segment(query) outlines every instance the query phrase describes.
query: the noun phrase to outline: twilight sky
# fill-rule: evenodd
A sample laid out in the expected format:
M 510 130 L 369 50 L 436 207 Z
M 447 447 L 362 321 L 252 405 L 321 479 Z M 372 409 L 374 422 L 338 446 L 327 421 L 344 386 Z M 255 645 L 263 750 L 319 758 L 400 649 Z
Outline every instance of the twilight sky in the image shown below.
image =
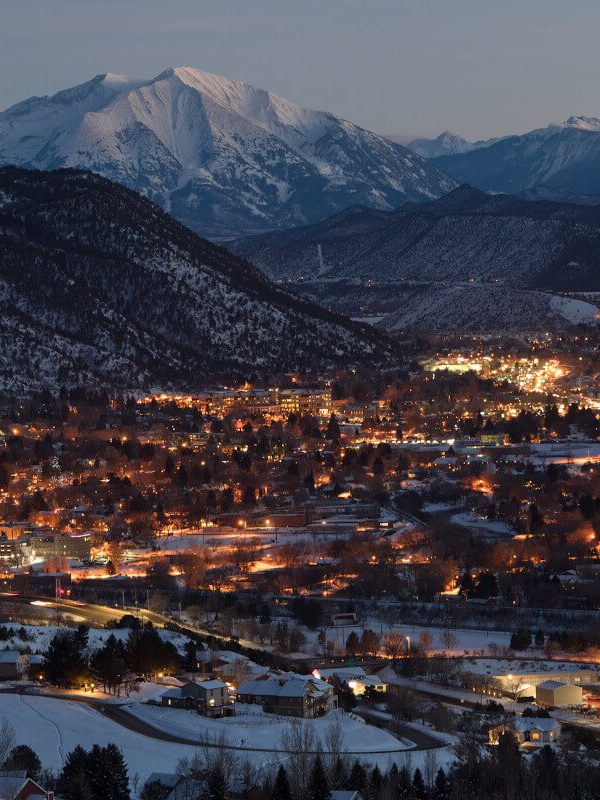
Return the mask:
M 83 82 L 96 74 L 108 71 L 149 78 L 170 66 L 187 65 L 237 78 L 274 91 L 301 105 L 332 111 L 375 131 L 408 135 L 434 135 L 447 128 L 472 138 L 520 132 L 576 114 L 600 116 L 600 2 L 596 0 L 0 0 L 0 110 L 33 94 L 45 94 Z

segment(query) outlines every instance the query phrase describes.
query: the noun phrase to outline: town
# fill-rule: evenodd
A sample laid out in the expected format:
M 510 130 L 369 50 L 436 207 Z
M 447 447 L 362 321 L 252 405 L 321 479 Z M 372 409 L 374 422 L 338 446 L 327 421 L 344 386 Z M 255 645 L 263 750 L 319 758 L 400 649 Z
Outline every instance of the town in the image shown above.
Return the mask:
M 124 396 L 78 391 L 42 392 L 27 401 L 6 400 L 0 420 L 0 616 L 0 718 L 5 717 L 3 763 L 30 770 L 23 746 L 41 762 L 19 796 L 56 791 L 68 798 L 70 771 L 52 772 L 48 720 L 72 720 L 80 738 L 84 714 L 101 711 L 106 740 L 140 752 L 129 764 L 145 800 L 177 800 L 207 774 L 193 765 L 200 745 L 215 781 L 227 771 L 218 752 L 239 761 L 239 778 L 228 785 L 233 797 L 295 797 L 326 783 L 333 798 L 446 797 L 467 779 L 469 741 L 487 750 L 504 776 L 518 762 L 524 782 L 540 767 L 544 746 L 568 761 L 600 750 L 600 645 L 598 575 L 600 568 L 600 426 L 596 411 L 600 377 L 594 370 L 597 343 L 588 332 L 577 346 L 564 336 L 507 343 L 490 340 L 406 342 L 406 362 L 385 373 L 364 368 L 307 377 L 297 374 L 274 376 L 272 384 L 217 387 L 194 396 L 166 393 Z M 267 752 L 271 771 L 262 790 L 255 774 Z M 39 734 L 21 738 L 32 714 L 42 723 Z M 162 755 L 147 759 L 141 738 L 159 748 Z

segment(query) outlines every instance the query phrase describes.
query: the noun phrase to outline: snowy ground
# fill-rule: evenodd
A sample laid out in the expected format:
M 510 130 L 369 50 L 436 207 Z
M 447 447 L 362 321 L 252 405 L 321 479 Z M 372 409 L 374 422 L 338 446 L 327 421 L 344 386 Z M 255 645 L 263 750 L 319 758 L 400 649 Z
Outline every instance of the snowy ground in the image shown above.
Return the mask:
M 290 718 L 265 714 L 258 705 L 236 705 L 236 716 L 219 719 L 209 719 L 192 712 L 137 703 L 126 706 L 128 712 L 161 730 L 178 736 L 206 741 L 218 741 L 222 736 L 226 743 L 235 747 L 275 750 L 283 747 L 282 740 L 291 723 Z M 343 748 L 352 754 L 366 755 L 370 753 L 394 754 L 415 746 L 413 742 L 397 739 L 384 730 L 368 725 L 354 715 L 338 711 L 324 717 L 302 723 L 311 726 L 325 749 L 327 732 L 333 723 L 341 722 L 343 733 Z
M 179 759 L 192 757 L 198 750 L 192 746 L 159 741 L 128 730 L 106 718 L 99 712 L 82 703 L 49 698 L 0 694 L 0 721 L 8 719 L 16 731 L 17 744 L 29 744 L 40 757 L 44 766 L 54 770 L 60 770 L 68 753 L 78 744 L 89 749 L 94 743 L 104 745 L 113 742 L 122 750 L 129 769 L 130 782 L 139 789 L 153 771 L 174 772 Z M 397 740 L 379 729 L 352 720 L 344 724 L 345 748 L 350 751 L 352 745 L 359 748 L 365 762 L 378 765 L 384 771 L 393 763 L 409 766 L 412 770 L 425 764 L 426 752 L 433 752 L 438 767 L 448 765 L 454 758 L 451 747 L 442 747 L 432 751 L 419 751 L 407 749 L 410 743 Z M 229 736 L 257 746 L 268 741 L 271 747 L 281 747 L 281 734 L 290 721 L 279 721 L 275 724 L 249 724 L 237 731 L 235 719 L 226 721 L 222 727 L 230 730 Z M 285 756 L 276 752 L 234 751 L 239 758 L 267 769 L 285 761 Z M 188 713 L 169 710 L 183 718 L 180 729 L 194 724 L 197 718 L 202 724 L 208 721 Z M 146 706 L 140 716 L 162 710 Z M 319 720 L 323 730 L 328 719 Z M 388 751 L 376 753 L 382 747 Z
M 427 648 L 429 652 L 462 655 L 469 653 L 483 654 L 489 651 L 490 646 L 509 647 L 511 632 L 482 629 L 466 629 L 420 626 L 407 623 L 392 624 L 384 623 L 374 617 L 367 618 L 357 626 L 330 627 L 326 629 L 326 639 L 335 643 L 336 651 L 345 652 L 345 644 L 348 636 L 353 630 L 360 636 L 365 629 L 371 629 L 383 640 L 386 634 L 393 632 L 409 638 L 412 645 L 418 644 L 420 634 L 425 633 L 431 636 L 431 645 Z M 303 628 L 308 641 L 304 648 L 316 654 L 320 651 L 317 639 L 318 632 Z M 451 634 L 450 647 L 443 641 L 447 634 Z
M 515 535 L 515 531 L 503 521 L 497 520 L 492 521 L 469 512 L 465 512 L 452 515 L 449 522 L 467 528 L 481 530 L 487 533 L 494 534 L 499 536 L 512 537 Z
M 130 781 L 137 773 L 142 784 L 153 771 L 173 772 L 180 758 L 193 756 L 195 748 L 155 740 L 127 730 L 106 718 L 99 712 L 84 704 L 48 698 L 0 694 L 0 720 L 4 718 L 10 721 L 15 730 L 18 744 L 28 744 L 40 757 L 44 767 L 58 770 L 63 766 L 66 755 L 78 744 L 88 748 L 96 743 L 102 745 L 114 743 L 122 749 L 129 768 Z
M 469 659 L 463 661 L 463 668 L 465 672 L 475 672 L 490 675 L 503 675 L 511 673 L 524 673 L 547 672 L 553 673 L 574 671 L 582 669 L 598 669 L 598 664 L 583 661 L 578 662 L 551 660 L 534 660 L 521 657 L 522 658 L 498 659 Z
M 26 647 L 30 648 L 33 653 L 40 653 L 45 652 L 50 642 L 57 632 L 68 630 L 70 628 L 51 625 L 44 626 L 24 625 L 9 622 L 1 624 L 9 628 L 13 628 L 15 632 L 22 628 L 26 630 L 28 635 L 34 637 L 32 640 L 23 640 L 16 636 L 0 644 L 0 650 L 22 650 Z M 117 639 L 125 641 L 130 633 L 129 629 L 103 629 L 90 628 L 88 639 L 90 649 L 96 649 L 102 646 L 112 633 Z M 182 652 L 187 639 L 178 633 L 164 629 L 157 629 L 162 638 L 171 642 Z

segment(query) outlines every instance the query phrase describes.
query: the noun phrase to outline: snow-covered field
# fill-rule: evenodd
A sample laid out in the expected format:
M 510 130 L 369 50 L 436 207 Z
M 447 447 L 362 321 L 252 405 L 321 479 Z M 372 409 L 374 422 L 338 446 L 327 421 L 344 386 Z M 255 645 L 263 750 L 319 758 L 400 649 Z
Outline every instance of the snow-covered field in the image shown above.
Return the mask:
M 488 533 L 509 537 L 513 537 L 516 532 L 503 521 L 499 520 L 489 520 L 472 513 L 465 512 L 454 514 L 450 519 L 450 523 L 471 529 L 481 530 Z
M 102 745 L 114 743 L 122 750 L 129 769 L 130 781 L 140 788 L 152 772 L 174 772 L 180 759 L 192 757 L 198 750 L 191 746 L 160 741 L 131 731 L 106 718 L 99 712 L 82 703 L 50 698 L 0 694 L 0 721 L 7 718 L 15 729 L 18 744 L 28 744 L 40 757 L 45 768 L 60 770 L 69 752 L 78 744 L 88 749 L 95 743 Z M 387 770 L 392 763 L 423 768 L 427 751 L 410 750 L 411 742 L 398 740 L 381 730 L 346 716 L 343 722 L 344 748 L 364 755 L 364 762 L 377 763 L 382 770 Z M 226 737 L 234 747 L 251 746 L 273 748 L 270 752 L 239 750 L 233 752 L 242 760 L 247 760 L 266 769 L 285 761 L 285 755 L 277 756 L 276 749 L 282 747 L 281 736 L 291 722 L 277 717 L 274 723 L 243 718 L 213 721 L 217 738 L 223 729 Z M 137 704 L 136 715 L 149 722 L 156 721 L 162 729 L 188 736 L 193 730 L 202 732 L 210 721 L 184 711 L 171 710 Z M 454 759 L 450 746 L 434 750 L 437 766 L 445 766 Z M 321 734 L 332 720 L 331 716 L 314 722 Z M 171 720 L 166 719 L 167 713 L 171 715 Z
M 264 749 L 273 751 L 284 747 L 283 738 L 292 724 L 290 718 L 265 714 L 258 705 L 249 706 L 237 705 L 235 716 L 219 719 L 210 719 L 192 712 L 137 703 L 127 705 L 128 712 L 156 728 L 174 735 L 203 741 L 216 742 L 222 737 L 226 743 L 234 747 Z M 325 750 L 328 728 L 340 721 L 343 733 L 343 749 L 352 754 L 366 755 L 370 753 L 393 754 L 414 747 L 414 743 L 396 738 L 384 730 L 368 725 L 355 715 L 337 711 L 324 717 L 301 723 L 312 727 Z
M 82 703 L 72 702 L 49 698 L 0 694 L 0 720 L 6 718 L 15 729 L 18 744 L 28 744 L 39 756 L 44 766 L 57 771 L 61 768 L 68 753 L 79 744 L 87 748 L 96 743 L 102 745 L 114 743 L 121 748 L 128 764 L 130 781 L 137 773 L 142 784 L 153 771 L 173 772 L 180 758 L 193 756 L 195 748 L 155 740 L 130 731 L 106 718 L 99 712 Z

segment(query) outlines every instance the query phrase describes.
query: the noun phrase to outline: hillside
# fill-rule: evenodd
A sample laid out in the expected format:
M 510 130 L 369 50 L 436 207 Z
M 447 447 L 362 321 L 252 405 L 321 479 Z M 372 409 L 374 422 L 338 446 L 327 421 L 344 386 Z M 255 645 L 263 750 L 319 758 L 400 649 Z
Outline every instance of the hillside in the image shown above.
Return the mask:
M 390 209 L 405 201 L 435 198 L 457 185 L 432 164 L 401 145 L 326 112 L 301 108 L 271 92 L 189 67 L 171 68 L 150 80 L 133 80 L 117 75 L 99 75 L 88 82 L 47 97 L 33 97 L 0 113 L 0 164 L 42 169 L 73 167 L 91 170 L 147 196 L 200 235 L 223 240 L 237 235 L 314 222 L 356 203 Z
M 493 287 L 502 286 L 503 318 L 513 326 L 537 329 L 570 323 L 572 309 L 542 293 L 528 296 L 530 314 L 510 314 L 506 299 L 512 296 L 514 309 L 520 306 L 524 293 L 535 289 L 544 292 L 600 291 L 600 207 L 532 200 L 504 195 L 491 195 L 464 185 L 442 198 L 428 203 L 406 204 L 392 213 L 356 207 L 313 226 L 242 239 L 232 244 L 232 248 L 265 270 L 272 278 L 287 280 L 309 296 L 318 297 L 329 306 L 360 317 L 401 310 L 407 326 L 417 322 L 426 329 L 429 314 L 432 327 L 439 327 L 444 316 L 439 313 L 440 298 L 464 308 L 463 314 L 454 313 L 451 325 L 465 329 L 497 327 L 500 321 L 493 305 L 484 312 Z M 577 312 L 590 320 L 595 317 L 595 306 Z M 325 269 L 320 269 L 316 249 L 321 244 Z M 414 304 L 417 317 L 411 317 L 406 304 Z M 457 305 L 457 293 L 470 301 Z M 426 291 L 427 302 L 423 303 L 422 291 Z
M 390 343 L 372 330 L 293 298 L 276 288 L 252 265 L 189 231 L 149 201 L 120 186 L 90 173 L 68 170 L 46 173 L 5 167 L 0 174 L 0 390 L 24 393 L 41 387 L 93 383 L 130 389 L 154 387 L 193 388 L 207 381 L 275 370 L 308 369 L 357 361 L 385 359 L 390 353 Z

